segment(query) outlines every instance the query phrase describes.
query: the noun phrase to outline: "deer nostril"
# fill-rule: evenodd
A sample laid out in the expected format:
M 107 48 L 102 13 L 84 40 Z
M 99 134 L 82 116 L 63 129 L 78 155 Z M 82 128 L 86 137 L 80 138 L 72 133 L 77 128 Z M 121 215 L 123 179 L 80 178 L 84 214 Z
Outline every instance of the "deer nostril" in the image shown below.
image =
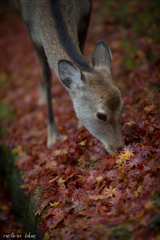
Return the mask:
M 117 152 L 119 153 L 124 149 L 122 147 L 118 149 Z

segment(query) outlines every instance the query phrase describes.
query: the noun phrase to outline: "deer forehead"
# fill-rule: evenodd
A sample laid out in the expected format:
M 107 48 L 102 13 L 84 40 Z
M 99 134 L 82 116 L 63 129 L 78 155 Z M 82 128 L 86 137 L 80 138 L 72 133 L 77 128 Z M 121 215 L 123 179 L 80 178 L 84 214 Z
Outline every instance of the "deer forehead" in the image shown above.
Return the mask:
M 104 74 L 100 74 L 96 73 L 92 75 L 89 75 L 87 79 L 88 79 L 88 83 L 90 92 L 90 96 L 91 94 L 93 101 L 94 99 L 94 104 L 95 104 L 99 107 L 103 109 L 103 113 L 106 109 L 111 109 L 109 110 L 114 111 L 120 108 L 121 108 L 122 102 L 122 101 L 119 89 L 116 87 L 114 83 L 110 73 L 108 72 L 104 72 Z

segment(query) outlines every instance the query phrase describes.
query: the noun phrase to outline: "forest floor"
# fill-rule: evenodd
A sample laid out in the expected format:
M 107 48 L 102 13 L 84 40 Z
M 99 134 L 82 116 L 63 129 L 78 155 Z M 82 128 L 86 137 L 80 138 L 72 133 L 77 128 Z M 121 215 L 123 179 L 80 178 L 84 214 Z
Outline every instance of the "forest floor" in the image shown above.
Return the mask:
M 29 195 L 38 194 L 38 199 L 36 205 L 35 215 L 39 218 L 39 228 L 45 239 L 58 239 L 115 240 L 156 240 L 160 239 L 160 119 L 160 29 L 158 25 L 160 21 L 160 6 L 158 1 L 117 0 L 94 0 L 93 9 L 84 55 L 90 60 L 95 45 L 98 40 L 104 40 L 110 48 L 113 56 L 111 71 L 116 84 L 121 91 L 124 107 L 120 121 L 122 134 L 125 142 L 125 147 L 120 153 L 107 155 L 103 145 L 96 139 L 83 127 L 77 131 L 77 120 L 70 97 L 53 72 L 52 84 L 53 106 L 58 130 L 62 137 L 48 150 L 46 146 L 47 134 L 46 130 L 47 122 L 47 110 L 45 105 L 39 107 L 38 102 L 39 95 L 38 90 L 40 79 L 39 65 L 25 25 L 17 12 L 9 10 L 1 11 L 0 19 L 1 23 L 0 28 L 0 98 L 1 144 L 11 148 L 13 153 L 17 156 L 14 166 L 22 170 L 24 183 L 21 187 L 25 189 Z M 22 234 L 21 226 L 12 214 L 11 204 L 7 193 L 0 198 L 0 230 L 3 235 L 13 233 Z

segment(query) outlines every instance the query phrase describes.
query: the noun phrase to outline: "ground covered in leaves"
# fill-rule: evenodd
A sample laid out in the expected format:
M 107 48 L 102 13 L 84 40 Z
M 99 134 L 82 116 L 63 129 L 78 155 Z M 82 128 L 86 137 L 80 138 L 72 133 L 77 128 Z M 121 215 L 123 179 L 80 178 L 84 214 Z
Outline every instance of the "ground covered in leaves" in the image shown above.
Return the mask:
M 93 11 L 85 50 L 85 54 L 89 60 L 97 40 L 104 40 L 109 46 L 112 52 L 113 58 L 111 70 L 117 86 L 120 88 L 124 104 L 124 108 L 121 118 L 121 129 L 126 145 L 123 150 L 115 155 L 107 155 L 101 143 L 96 139 L 83 127 L 77 131 L 77 121 L 69 95 L 53 73 L 52 93 L 54 97 L 52 101 L 54 109 L 56 122 L 61 135 L 56 144 L 49 149 L 46 148 L 46 136 L 47 115 L 46 106 L 38 106 L 39 64 L 28 36 L 27 30 L 18 13 L 10 11 L 1 12 L 0 38 L 1 60 L 0 68 L 1 126 L 3 137 L 1 142 L 12 148 L 13 153 L 18 155 L 14 165 L 23 171 L 24 184 L 22 188 L 26 189 L 30 195 L 38 194 L 35 216 L 39 216 L 39 229 L 46 239 L 79 239 L 96 240 L 105 239 L 112 240 L 117 239 L 156 240 L 160 239 L 160 119 L 160 74 L 159 70 L 160 62 L 160 43 L 159 39 L 160 33 L 158 22 L 160 21 L 158 1 L 139 1 L 135 0 L 105 1 L 100 0 L 93 3 Z

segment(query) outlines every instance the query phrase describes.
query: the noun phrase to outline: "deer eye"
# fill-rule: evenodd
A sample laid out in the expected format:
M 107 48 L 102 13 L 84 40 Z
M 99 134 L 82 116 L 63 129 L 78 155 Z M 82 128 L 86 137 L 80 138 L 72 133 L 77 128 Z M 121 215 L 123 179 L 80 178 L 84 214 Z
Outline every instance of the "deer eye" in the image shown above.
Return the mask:
M 102 120 L 106 122 L 107 120 L 107 116 L 105 114 L 98 112 L 97 111 L 97 115 L 98 119 Z

